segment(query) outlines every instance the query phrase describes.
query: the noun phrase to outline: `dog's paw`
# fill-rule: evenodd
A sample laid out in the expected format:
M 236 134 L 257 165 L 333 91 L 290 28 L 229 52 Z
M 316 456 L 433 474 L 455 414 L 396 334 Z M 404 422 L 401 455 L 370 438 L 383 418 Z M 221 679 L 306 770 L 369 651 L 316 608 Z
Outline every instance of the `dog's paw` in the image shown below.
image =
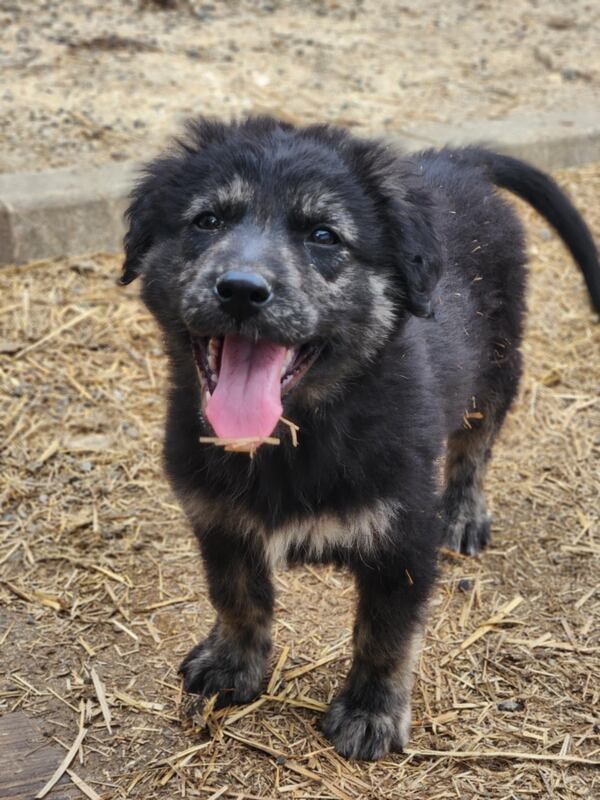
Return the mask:
M 447 547 L 457 552 L 472 556 L 479 554 L 488 545 L 490 538 L 491 522 L 490 518 L 486 516 L 485 518 L 476 520 L 464 520 L 460 519 L 447 525 L 445 543 Z
M 321 727 L 324 734 L 332 743 L 339 754 L 345 758 L 361 760 L 376 760 L 384 756 L 392 750 L 400 750 L 407 744 L 410 730 L 410 702 L 403 705 L 398 704 L 384 711 L 375 711 L 354 707 L 343 694 L 335 698 L 322 720 Z
M 445 530 L 444 543 L 448 548 L 461 553 L 473 556 L 479 554 L 488 544 L 490 539 L 491 519 L 487 513 L 484 493 L 474 491 L 464 495 L 459 503 L 455 503 L 449 500 L 446 501 L 445 518 Z
M 242 651 L 215 637 L 210 637 L 192 649 L 180 665 L 179 670 L 184 679 L 184 688 L 188 692 L 209 697 L 218 694 L 216 707 L 247 703 L 254 699 L 261 691 L 266 668 L 266 657 L 255 650 Z

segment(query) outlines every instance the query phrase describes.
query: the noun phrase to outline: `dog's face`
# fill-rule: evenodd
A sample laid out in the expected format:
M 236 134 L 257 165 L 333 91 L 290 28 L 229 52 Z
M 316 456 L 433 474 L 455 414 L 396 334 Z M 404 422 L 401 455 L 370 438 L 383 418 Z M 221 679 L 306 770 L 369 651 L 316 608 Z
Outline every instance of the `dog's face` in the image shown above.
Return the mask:
M 190 128 L 190 139 L 175 153 L 148 165 L 146 178 L 136 188 L 130 208 L 123 283 L 143 273 L 143 298 L 169 336 L 186 339 L 196 360 L 205 412 L 219 436 L 269 436 L 283 407 L 292 401 L 313 403 L 332 398 L 349 377 L 358 375 L 391 337 L 406 307 L 417 313 L 428 313 L 429 295 L 437 277 L 439 256 L 431 229 L 430 207 L 398 160 L 379 145 L 353 140 L 344 133 L 325 128 L 295 129 L 272 120 L 260 119 L 229 126 L 200 122 Z

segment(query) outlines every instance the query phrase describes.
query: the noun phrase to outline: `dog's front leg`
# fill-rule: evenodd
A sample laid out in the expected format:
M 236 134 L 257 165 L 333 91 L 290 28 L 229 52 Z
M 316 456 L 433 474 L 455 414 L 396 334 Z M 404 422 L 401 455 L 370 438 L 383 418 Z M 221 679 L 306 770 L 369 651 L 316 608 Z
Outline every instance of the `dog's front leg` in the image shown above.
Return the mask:
M 217 612 L 217 619 L 207 638 L 200 642 L 186 657 L 180 667 L 186 690 L 209 697 L 218 693 L 218 706 L 248 702 L 260 693 L 271 647 L 271 627 L 273 604 L 273 591 L 270 573 L 260 542 L 234 535 L 220 528 L 212 528 L 207 531 L 196 531 L 198 537 L 205 566 L 211 600 Z
M 322 729 L 340 754 L 348 758 L 373 760 L 381 757 L 393 749 L 400 749 L 407 744 L 410 729 L 411 697 L 414 664 L 419 653 L 424 621 L 425 603 L 435 576 L 435 550 L 407 552 L 383 557 L 378 565 L 359 562 L 354 565 L 358 591 L 358 605 L 354 631 L 354 660 L 345 683 L 323 718 Z

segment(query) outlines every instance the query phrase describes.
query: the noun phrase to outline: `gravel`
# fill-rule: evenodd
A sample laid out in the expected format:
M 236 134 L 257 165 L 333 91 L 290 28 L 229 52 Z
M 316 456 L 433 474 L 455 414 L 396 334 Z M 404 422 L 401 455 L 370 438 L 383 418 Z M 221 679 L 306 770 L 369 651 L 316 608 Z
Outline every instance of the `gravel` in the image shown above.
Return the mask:
M 93 165 L 153 154 L 180 125 L 183 118 L 200 113 L 229 117 L 249 112 L 273 112 L 296 122 L 331 121 L 367 134 L 392 131 L 416 134 L 421 121 L 461 123 L 503 117 L 524 110 L 571 110 L 600 102 L 600 10 L 593 3 L 521 0 L 505 5 L 486 0 L 430 0 L 426 3 L 362 0 L 293 2 L 284 0 L 203 3 L 190 0 L 80 0 L 0 0 L 0 68 L 4 81 L 0 93 L 0 171 L 37 171 L 51 167 Z

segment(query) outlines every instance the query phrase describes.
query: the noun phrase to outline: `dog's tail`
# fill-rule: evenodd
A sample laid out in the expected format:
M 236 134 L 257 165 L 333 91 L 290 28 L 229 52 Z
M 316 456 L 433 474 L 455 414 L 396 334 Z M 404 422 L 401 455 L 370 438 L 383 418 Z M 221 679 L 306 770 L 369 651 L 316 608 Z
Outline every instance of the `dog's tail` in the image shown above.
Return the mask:
M 600 316 L 600 263 L 597 250 L 591 232 L 582 217 L 555 181 L 543 172 L 532 166 L 515 158 L 480 149 L 472 148 L 464 151 L 468 161 L 485 167 L 493 183 L 514 193 L 530 204 L 556 230 L 582 271 L 595 310 Z

